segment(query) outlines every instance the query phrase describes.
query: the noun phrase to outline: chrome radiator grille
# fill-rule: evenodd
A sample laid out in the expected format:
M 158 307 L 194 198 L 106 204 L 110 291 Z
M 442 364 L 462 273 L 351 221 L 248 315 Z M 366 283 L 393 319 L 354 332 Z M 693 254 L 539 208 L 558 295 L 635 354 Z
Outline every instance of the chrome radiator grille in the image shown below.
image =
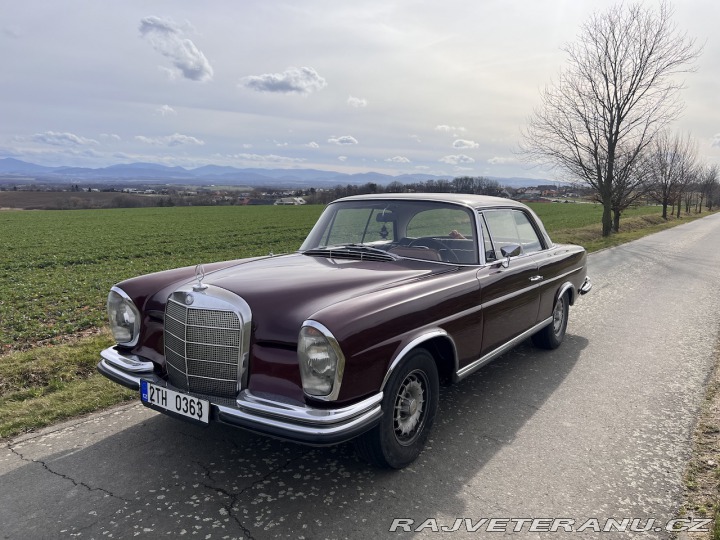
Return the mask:
M 241 354 L 243 334 L 241 320 L 235 312 L 186 306 L 170 298 L 167 303 L 165 315 L 165 353 L 169 382 L 175 387 L 192 392 L 229 398 L 233 398 L 237 395 L 241 363 Z

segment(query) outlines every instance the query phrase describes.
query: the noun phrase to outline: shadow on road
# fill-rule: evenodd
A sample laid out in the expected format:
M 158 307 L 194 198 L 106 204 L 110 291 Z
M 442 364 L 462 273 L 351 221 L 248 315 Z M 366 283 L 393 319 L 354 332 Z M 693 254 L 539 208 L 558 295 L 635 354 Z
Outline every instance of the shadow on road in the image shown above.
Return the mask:
M 412 466 L 402 471 L 375 470 L 355 457 L 351 443 L 329 448 L 308 448 L 214 425 L 204 428 L 159 415 L 86 447 L 57 453 L 3 475 L 2 484 L 8 487 L 25 485 L 20 491 L 5 490 L 0 497 L 0 516 L 6 525 L 5 537 L 56 537 L 84 532 L 89 538 L 103 535 L 153 537 L 184 532 L 202 537 L 303 538 L 363 538 L 387 536 L 393 518 L 413 518 L 418 524 L 428 517 L 464 517 L 466 508 L 460 492 L 505 446 L 510 445 L 524 425 L 535 415 L 572 370 L 588 340 L 569 334 L 561 349 L 545 352 L 525 343 L 462 382 L 443 390 L 440 408 L 428 448 Z M 27 484 L 27 478 L 36 477 L 38 483 Z M 20 516 L 10 524 L 7 516 Z M 27 467 L 38 469 L 28 475 Z

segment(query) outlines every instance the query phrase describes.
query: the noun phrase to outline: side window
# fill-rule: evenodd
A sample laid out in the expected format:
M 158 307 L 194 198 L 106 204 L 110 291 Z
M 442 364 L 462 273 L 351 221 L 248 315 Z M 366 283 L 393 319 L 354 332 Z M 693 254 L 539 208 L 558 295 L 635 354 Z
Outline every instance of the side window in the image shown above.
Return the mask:
M 407 237 L 420 237 L 435 236 L 439 237 L 448 235 L 451 231 L 455 231 L 465 238 L 471 238 L 474 236 L 473 231 L 473 224 L 470 217 L 464 210 L 460 210 L 447 208 L 437 209 L 425 210 L 416 214 L 410 221 L 407 226 Z
M 423 248 L 436 252 L 441 261 L 464 264 L 478 264 L 478 249 L 475 239 L 475 225 L 474 215 L 465 209 L 445 207 L 443 208 L 433 208 L 417 212 L 409 221 L 406 227 L 406 236 L 410 241 L 409 247 Z
M 489 234 L 487 222 L 484 219 L 483 215 L 481 213 L 480 218 L 481 218 L 482 230 L 481 232 L 484 246 L 485 258 L 486 262 L 492 262 L 497 260 L 497 256 L 494 249 L 492 241 Z
M 490 210 L 483 213 L 495 251 L 496 258 L 500 256 L 502 248 L 513 244 L 522 246 L 521 254 L 527 254 L 539 251 L 543 248 L 538 235 L 525 214 L 521 211 L 513 210 L 507 210 Z
M 533 253 L 542 250 L 542 244 L 534 228 L 525 213 L 520 211 L 514 211 L 513 213 L 517 227 L 520 244 L 523 249 L 523 253 Z

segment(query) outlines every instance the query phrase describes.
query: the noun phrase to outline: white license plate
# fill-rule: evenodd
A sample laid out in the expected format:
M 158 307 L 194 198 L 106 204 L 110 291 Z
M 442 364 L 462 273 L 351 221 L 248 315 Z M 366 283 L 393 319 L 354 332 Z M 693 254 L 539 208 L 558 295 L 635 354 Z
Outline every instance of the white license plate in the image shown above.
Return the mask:
M 141 379 L 140 392 L 142 402 L 204 423 L 208 423 L 210 405 L 208 401 L 195 398 L 186 394 L 176 392 L 153 384 Z

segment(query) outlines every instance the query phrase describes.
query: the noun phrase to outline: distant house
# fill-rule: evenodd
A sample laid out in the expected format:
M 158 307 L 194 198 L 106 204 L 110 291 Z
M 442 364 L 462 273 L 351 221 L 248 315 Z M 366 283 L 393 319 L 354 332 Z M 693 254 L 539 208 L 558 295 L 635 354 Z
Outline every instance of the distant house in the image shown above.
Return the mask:
M 283 197 L 275 200 L 274 205 L 303 205 L 307 202 L 301 197 Z

